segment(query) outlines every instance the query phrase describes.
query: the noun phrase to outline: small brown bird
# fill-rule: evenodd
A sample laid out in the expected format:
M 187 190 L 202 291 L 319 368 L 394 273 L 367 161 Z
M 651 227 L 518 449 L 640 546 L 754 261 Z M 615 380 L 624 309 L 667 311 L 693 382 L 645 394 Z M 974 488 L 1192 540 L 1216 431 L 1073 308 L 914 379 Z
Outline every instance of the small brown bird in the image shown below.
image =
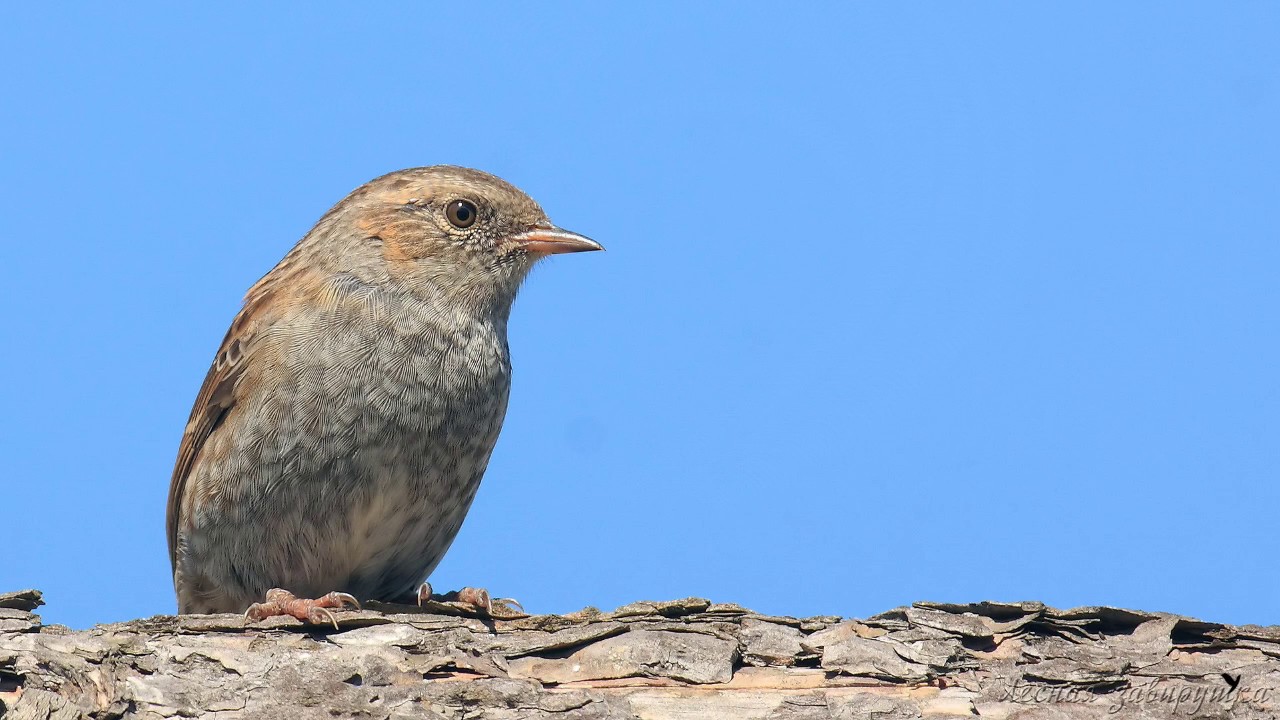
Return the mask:
M 253 618 L 285 613 L 315 622 L 355 598 L 409 602 L 451 545 L 476 492 L 505 417 L 510 381 L 507 322 L 516 291 L 533 264 L 545 255 L 603 249 L 597 242 L 552 226 L 543 210 L 519 189 L 492 175 L 460 167 L 439 166 L 395 171 L 358 188 L 330 210 L 281 262 L 249 290 L 200 390 L 180 445 L 168 499 L 167 532 L 179 613 L 249 612 Z

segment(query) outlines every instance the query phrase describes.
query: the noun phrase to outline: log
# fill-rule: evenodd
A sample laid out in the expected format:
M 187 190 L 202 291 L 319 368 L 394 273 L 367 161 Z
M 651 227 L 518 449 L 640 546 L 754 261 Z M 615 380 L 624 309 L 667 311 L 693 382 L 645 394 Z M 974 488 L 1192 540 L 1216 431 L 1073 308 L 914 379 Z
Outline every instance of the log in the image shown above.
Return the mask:
M 638 602 L 607 613 L 591 608 L 570 614 L 530 616 L 504 620 L 475 617 L 444 607 L 380 606 L 335 614 L 337 626 L 307 626 L 289 617 L 251 623 L 236 615 L 160 616 L 79 630 L 41 624 L 38 591 L 0 594 L 0 714 L 5 720 L 105 718 L 477 718 L 805 720 L 811 718 L 1191 718 L 1273 718 L 1280 703 L 1280 627 L 1235 627 L 1166 614 L 1095 606 L 1060 611 L 1037 602 L 952 604 L 921 602 L 861 620 L 830 616 L 799 618 L 761 615 L 735 605 L 693 598 L 666 602 Z

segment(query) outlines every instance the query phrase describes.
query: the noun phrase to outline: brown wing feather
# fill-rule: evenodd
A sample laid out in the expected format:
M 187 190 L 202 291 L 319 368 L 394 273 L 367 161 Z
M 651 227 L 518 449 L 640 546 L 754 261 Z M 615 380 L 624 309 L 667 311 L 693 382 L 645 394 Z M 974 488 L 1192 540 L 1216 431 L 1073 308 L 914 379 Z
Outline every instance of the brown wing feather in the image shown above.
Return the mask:
M 167 507 L 167 534 L 171 566 L 177 571 L 177 542 L 186 483 L 207 441 L 233 407 L 236 399 L 236 387 L 247 366 L 252 344 L 258 329 L 269 323 L 273 312 L 275 294 L 268 276 L 258 283 L 247 295 L 245 304 L 232 323 L 199 392 L 181 442 L 169 492 Z

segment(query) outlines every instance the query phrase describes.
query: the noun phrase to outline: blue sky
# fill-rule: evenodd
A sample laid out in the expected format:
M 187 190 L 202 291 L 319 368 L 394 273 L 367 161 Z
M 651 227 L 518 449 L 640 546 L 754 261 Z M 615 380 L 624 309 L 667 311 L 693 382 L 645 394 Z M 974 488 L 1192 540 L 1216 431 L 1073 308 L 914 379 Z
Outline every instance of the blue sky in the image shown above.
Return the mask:
M 792 6 L 669 3 L 267 8 L 254 5 L 8 8 L 0 32 L 5 88 L 0 106 L 0 248 L 8 322 L 3 378 L 0 589 L 43 588 L 46 620 L 80 626 L 174 611 L 163 525 L 166 492 L 178 441 L 196 392 L 243 292 L 349 189 L 392 169 L 445 162 L 478 167 L 508 178 L 538 199 L 557 223 L 599 239 L 609 252 L 552 259 L 536 270 L 517 301 L 510 326 L 515 378 L 506 426 L 471 515 L 433 581 L 438 588 L 480 584 L 542 613 L 698 594 L 772 613 L 866 615 L 916 600 L 1038 599 L 1057 606 L 1112 604 L 1234 622 L 1280 623 L 1280 582 L 1274 569 L 1280 484 L 1280 301 L 1280 6 L 1268 3 L 881 3 Z

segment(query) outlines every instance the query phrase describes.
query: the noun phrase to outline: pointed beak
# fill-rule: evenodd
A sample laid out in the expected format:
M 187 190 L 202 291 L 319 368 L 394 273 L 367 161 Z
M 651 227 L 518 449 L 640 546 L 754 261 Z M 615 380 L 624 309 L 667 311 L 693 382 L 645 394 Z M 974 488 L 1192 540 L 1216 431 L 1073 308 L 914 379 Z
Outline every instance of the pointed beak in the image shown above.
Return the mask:
M 554 254 L 604 250 L 603 246 L 587 237 L 552 226 L 541 226 L 512 236 L 511 240 L 530 253 L 543 254 Z

